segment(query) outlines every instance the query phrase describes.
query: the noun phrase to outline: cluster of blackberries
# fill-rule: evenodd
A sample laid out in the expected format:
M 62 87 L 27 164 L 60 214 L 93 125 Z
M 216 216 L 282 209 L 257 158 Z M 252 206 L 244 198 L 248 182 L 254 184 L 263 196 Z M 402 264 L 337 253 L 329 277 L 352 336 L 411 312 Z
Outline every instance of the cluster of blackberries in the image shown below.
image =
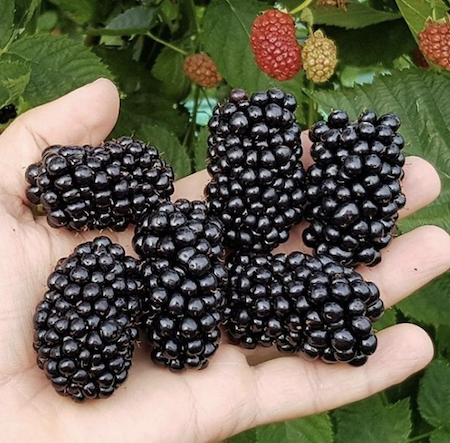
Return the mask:
M 343 111 L 333 111 L 326 120 L 316 123 L 310 131 L 310 137 L 313 142 L 311 153 L 315 163 L 307 170 L 307 205 L 305 217 L 310 223 L 303 236 L 305 244 L 313 248 L 317 254 L 327 254 L 342 264 L 353 266 L 360 264 L 375 265 L 381 260 L 380 250 L 388 245 L 392 239 L 399 211 L 405 204 L 405 197 L 401 191 L 400 181 L 403 176 L 403 168 L 405 158 L 402 152 L 404 145 L 404 139 L 397 131 L 400 125 L 400 119 L 394 114 L 386 114 L 378 118 L 372 111 L 363 112 L 355 122 L 350 122 L 347 113 Z
M 8 122 L 8 121 L 17 117 L 17 110 L 14 104 L 9 104 L 0 109 L 0 124 L 4 124 Z
M 134 140 L 129 137 L 123 137 L 118 140 L 110 141 L 99 147 L 83 146 L 51 146 L 44 151 L 40 162 L 30 165 L 26 172 L 26 179 L 30 185 L 27 190 L 27 198 L 34 204 L 41 204 L 46 212 L 49 225 L 58 228 L 63 226 L 73 230 L 112 228 L 117 231 L 124 230 L 130 223 L 136 224 L 146 210 L 155 208 L 161 199 L 168 199 L 173 192 L 173 181 L 174 177 L 172 169 L 160 156 L 156 148 Z
M 378 118 L 373 112 L 365 112 L 352 124 L 344 111 L 334 111 L 325 122 L 318 122 L 311 130 L 313 166 L 305 173 L 301 160 L 300 128 L 294 119 L 295 97 L 274 88 L 248 96 L 243 89 L 232 90 L 227 101 L 217 106 L 209 123 L 208 170 L 212 178 L 205 188 L 206 202 L 181 199 L 171 203 L 174 176 L 171 167 L 163 161 L 156 148 L 126 137 L 97 146 L 49 146 L 40 162 L 27 167 L 28 200 L 44 207 L 50 226 L 74 230 L 110 228 L 121 231 L 131 224 L 136 225 L 132 244 L 139 260 L 126 256 L 122 247 L 104 237 L 79 245 L 69 257 L 61 260 L 48 280 L 49 289 L 36 309 L 34 345 L 38 363 L 59 393 L 81 400 L 109 396 L 127 376 L 139 327 L 143 327 L 151 348 L 151 360 L 175 370 L 206 367 L 220 344 L 220 324 L 224 325 L 231 341 L 249 347 L 276 345 L 281 352 L 301 352 L 309 358 L 363 365 L 378 345 L 371 325 L 384 311 L 377 287 L 349 267 L 361 263 L 375 265 L 380 259 L 379 250 L 391 240 L 398 211 L 406 202 L 401 190 L 404 140 L 397 132 L 401 121 L 392 113 Z M 299 253 L 271 255 L 271 250 L 288 239 L 290 228 L 300 222 L 304 213 L 311 224 L 304 232 L 305 243 L 315 248 L 315 257 Z M 234 251 L 224 261 L 225 245 Z
M 222 259 L 224 252 L 222 244 L 223 234 L 223 224 L 216 218 L 207 216 L 207 207 L 204 202 L 181 199 L 174 203 L 168 202 L 162 204 L 155 210 L 146 214 L 136 227 L 132 245 L 141 258 L 142 276 L 145 293 L 142 323 L 152 348 L 151 356 L 154 362 L 165 365 L 174 371 L 186 368 L 204 368 L 219 346 L 220 334 L 219 325 L 223 318 L 227 280 L 227 274 Z
M 35 331 L 34 340 L 38 366 L 43 370 L 58 393 L 69 396 L 80 402 L 87 398 L 104 398 L 110 396 L 118 385 L 124 382 L 127 377 L 136 340 L 138 336 L 138 317 L 141 311 L 141 286 L 137 259 L 125 255 L 123 247 L 113 243 L 106 237 L 98 237 L 94 241 L 80 244 L 70 256 L 61 260 L 47 280 L 48 289 L 43 300 L 37 305 L 34 320 Z
M 290 228 L 301 221 L 305 199 L 304 186 L 305 174 L 301 160 L 302 150 L 300 139 L 301 131 L 294 114 L 297 105 L 294 96 L 275 88 L 255 93 L 249 98 L 245 90 L 239 89 L 232 90 L 227 101 L 216 106 L 209 124 L 210 135 L 208 139 L 208 171 L 211 176 L 211 180 L 204 189 L 210 213 L 219 217 L 225 225 L 225 235 L 224 242 L 227 247 L 247 251 L 269 251 L 288 239 Z
M 365 282 L 361 275 L 352 269 L 338 264 L 330 257 L 321 255 L 311 256 L 296 252 L 289 255 L 281 254 L 274 255 L 266 254 L 234 254 L 228 261 L 227 266 L 230 277 L 226 328 L 232 341 L 251 349 L 258 345 L 267 346 L 275 344 L 280 351 L 290 353 L 302 351 L 309 359 L 321 358 L 325 362 L 345 362 L 358 366 L 367 362 L 367 356 L 375 351 L 377 343 L 376 337 L 372 331 L 372 321 L 376 321 L 383 313 L 383 305 L 377 288 L 373 283 Z

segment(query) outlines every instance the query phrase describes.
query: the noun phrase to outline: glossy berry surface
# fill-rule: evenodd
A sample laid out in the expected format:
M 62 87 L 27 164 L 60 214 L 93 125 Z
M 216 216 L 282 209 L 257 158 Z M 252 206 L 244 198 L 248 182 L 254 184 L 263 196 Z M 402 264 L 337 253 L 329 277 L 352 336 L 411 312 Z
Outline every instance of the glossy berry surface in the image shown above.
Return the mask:
M 17 110 L 14 104 L 9 104 L 0 109 L 0 124 L 4 124 L 8 122 L 8 121 L 17 117 Z
M 140 284 L 137 260 L 125 255 L 124 249 L 120 245 L 112 243 L 107 237 L 98 237 L 91 242 L 80 244 L 70 256 L 59 261 L 54 271 L 48 278 L 48 289 L 42 301 L 37 305 L 34 317 L 34 348 L 37 353 L 37 365 L 42 369 L 52 385 L 60 395 L 69 396 L 78 402 L 88 399 L 109 397 L 127 377 L 136 340 L 138 336 L 138 316 L 141 310 Z
M 449 51 L 450 43 L 450 23 L 427 21 L 425 27 L 418 35 L 420 50 L 428 60 L 449 71 L 450 71 L 450 55 Z
M 263 72 L 276 79 L 282 81 L 290 80 L 296 75 L 301 68 L 302 64 L 301 59 L 301 46 L 297 43 L 295 24 L 291 15 L 275 9 L 269 9 L 256 18 L 253 23 L 251 33 L 251 47 L 255 57 L 256 63 Z
M 383 312 L 383 306 L 377 287 L 372 283 L 364 281 L 361 275 L 350 268 L 339 265 L 327 256 L 308 256 L 297 251 L 288 255 L 282 254 L 273 255 L 265 254 L 252 255 L 246 254 L 236 254 L 228 258 L 229 286 L 227 297 L 226 329 L 231 341 L 248 348 L 254 348 L 259 345 L 265 346 L 276 345 L 280 351 L 288 353 L 302 352 L 305 357 L 313 360 L 321 358 L 325 362 L 344 362 L 356 365 L 364 364 L 369 356 L 376 350 L 377 341 L 372 329 L 372 322 L 380 318 Z
M 225 227 L 225 245 L 236 250 L 269 251 L 288 239 L 290 227 L 301 221 L 305 202 L 305 172 L 301 161 L 302 151 L 300 136 L 301 131 L 295 117 L 296 102 L 293 96 L 278 89 L 274 88 L 267 91 L 256 92 L 249 97 L 244 89 L 231 90 L 228 100 L 216 106 L 209 122 L 210 137 L 208 139 L 208 171 L 212 179 L 206 186 L 205 191 L 210 213 L 220 218 Z
M 331 113 L 326 121 L 316 123 L 310 130 L 310 137 L 313 142 L 311 153 L 314 163 L 307 171 L 307 205 L 305 217 L 311 224 L 303 233 L 304 242 L 318 253 L 329 255 L 341 264 L 355 266 L 360 264 L 375 265 L 381 260 L 381 250 L 389 244 L 394 234 L 399 211 L 405 204 L 405 197 L 401 190 L 401 183 L 404 173 L 402 168 L 405 160 L 402 150 L 404 146 L 404 139 L 397 131 L 400 125 L 400 120 L 395 114 L 386 114 L 379 117 L 371 111 L 364 111 L 355 122 L 350 122 L 347 114 L 343 111 L 338 110 Z
M 156 148 L 128 137 L 123 137 L 117 140 L 109 141 L 98 147 L 84 146 L 51 146 L 44 151 L 40 162 L 28 166 L 25 176 L 28 182 L 27 197 L 32 204 L 41 204 L 46 213 L 49 225 L 56 228 L 65 227 L 74 231 L 109 228 L 122 232 L 130 223 L 135 225 L 145 211 L 155 207 L 162 200 L 168 200 L 173 192 L 174 173 L 172 169 L 160 156 Z
M 205 368 L 218 347 L 220 339 L 219 325 L 223 319 L 227 273 L 222 259 L 224 252 L 222 244 L 223 236 L 223 225 L 218 219 L 207 214 L 207 207 L 204 202 L 181 199 L 174 203 L 164 202 L 155 210 L 148 213 L 136 227 L 133 242 L 134 249 L 142 259 L 141 267 L 145 296 L 143 304 L 143 315 L 142 325 L 152 348 L 151 357 L 154 362 L 167 366 L 174 371 Z
M 191 81 L 205 88 L 212 88 L 217 86 L 222 82 L 222 77 L 218 71 L 216 64 L 211 57 L 203 53 L 198 53 L 186 57 L 183 68 L 185 73 Z

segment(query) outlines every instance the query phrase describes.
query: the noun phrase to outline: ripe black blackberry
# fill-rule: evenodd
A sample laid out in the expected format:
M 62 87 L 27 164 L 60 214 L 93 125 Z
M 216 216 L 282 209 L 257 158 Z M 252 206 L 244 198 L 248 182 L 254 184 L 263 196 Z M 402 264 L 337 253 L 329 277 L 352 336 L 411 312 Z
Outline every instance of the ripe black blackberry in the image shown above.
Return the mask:
M 0 124 L 4 124 L 8 122 L 8 121 L 17 117 L 17 110 L 14 104 L 9 104 L 0 109 Z
M 37 353 L 37 363 L 60 395 L 70 396 L 77 401 L 94 398 L 105 398 L 110 396 L 127 377 L 131 362 L 135 342 L 138 337 L 138 318 L 141 308 L 139 270 L 137 261 L 133 258 L 125 255 L 124 249 L 119 244 L 114 244 L 106 237 L 97 237 L 94 241 L 80 244 L 69 257 L 60 260 L 54 271 L 48 278 L 48 289 L 43 300 L 37 305 L 34 317 L 34 348 Z
M 49 225 L 56 228 L 65 227 L 71 230 L 96 229 L 110 228 L 119 231 L 124 230 L 130 223 L 135 225 L 145 211 L 156 207 L 160 200 L 168 200 L 173 192 L 173 170 L 160 156 L 156 148 L 135 140 L 129 137 L 123 137 L 117 140 L 109 141 L 98 147 L 84 146 L 51 146 L 44 151 L 40 162 L 30 165 L 26 172 L 26 179 L 30 185 L 27 191 L 28 200 L 34 204 L 41 204 L 46 212 Z
M 225 327 L 231 340 L 248 348 L 253 348 L 259 345 L 268 346 L 275 344 L 280 351 L 290 353 L 302 351 L 310 360 L 320 358 L 326 362 L 347 362 L 353 365 L 362 365 L 367 361 L 367 357 L 375 351 L 378 342 L 372 331 L 372 322 L 380 318 L 384 311 L 377 287 L 373 283 L 365 282 L 361 276 L 352 269 L 338 264 L 326 256 L 310 256 L 296 252 L 289 255 L 253 255 L 237 254 L 227 260 L 230 288 L 227 297 L 228 312 Z
M 144 313 L 142 324 L 152 348 L 151 357 L 154 362 L 168 366 L 171 370 L 176 371 L 188 368 L 204 368 L 217 349 L 220 339 L 219 325 L 223 318 L 224 304 L 224 294 L 227 282 L 227 274 L 222 259 L 224 252 L 222 244 L 223 238 L 223 224 L 215 217 L 207 216 L 207 207 L 204 202 L 181 199 L 174 203 L 164 202 L 155 210 L 148 213 L 136 227 L 132 245 L 142 260 L 142 279 L 146 294 L 143 304 Z
M 315 163 L 307 170 L 307 196 L 308 204 L 304 216 L 311 224 L 304 232 L 303 236 L 305 244 L 313 248 L 317 254 L 327 254 L 342 264 L 349 266 L 356 266 L 362 264 L 373 266 L 381 260 L 380 250 L 388 245 L 394 234 L 398 212 L 405 204 L 405 197 L 401 190 L 400 182 L 404 175 L 403 168 L 405 158 L 402 152 L 404 145 L 404 139 L 397 131 L 400 125 L 400 120 L 395 114 L 388 114 L 378 117 L 371 111 L 363 112 L 355 122 L 350 122 L 347 113 L 338 110 L 331 113 L 327 120 L 316 123 L 310 131 L 310 137 L 313 142 L 311 153 Z
M 225 245 L 236 250 L 269 251 L 288 239 L 290 227 L 300 222 L 305 201 L 304 188 L 305 174 L 301 160 L 302 150 L 300 138 L 301 130 L 295 119 L 296 99 L 291 95 L 273 87 L 267 91 L 254 93 L 249 99 L 245 90 L 239 89 L 232 90 L 227 101 L 216 106 L 209 122 L 208 155 L 208 169 L 211 179 L 204 190 L 209 203 L 210 213 L 220 218 L 225 226 Z

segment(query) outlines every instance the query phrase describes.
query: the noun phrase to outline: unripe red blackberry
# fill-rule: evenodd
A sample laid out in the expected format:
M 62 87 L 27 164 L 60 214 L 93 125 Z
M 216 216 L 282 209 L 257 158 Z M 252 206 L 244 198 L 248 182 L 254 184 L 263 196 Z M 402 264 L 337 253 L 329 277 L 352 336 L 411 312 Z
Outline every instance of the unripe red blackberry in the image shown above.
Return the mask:
M 308 359 L 320 358 L 326 362 L 347 362 L 354 365 L 364 364 L 376 348 L 377 341 L 372 329 L 372 323 L 383 315 L 383 305 L 377 288 L 373 283 L 367 282 L 352 269 L 341 266 L 326 256 L 310 256 L 296 252 L 291 254 L 263 255 L 236 254 L 226 259 L 229 275 L 229 291 L 227 295 L 227 309 L 225 327 L 231 340 L 248 348 L 253 348 L 258 345 L 267 346 L 275 344 L 281 352 L 293 353 L 301 351 Z
M 338 110 L 331 113 L 327 120 L 316 123 L 310 131 L 310 137 L 313 142 L 311 153 L 314 163 L 307 171 L 308 186 L 307 191 L 308 204 L 304 215 L 311 225 L 303 232 L 304 244 L 313 248 L 316 253 L 329 255 L 341 264 L 355 266 L 360 264 L 375 265 L 381 260 L 381 249 L 388 245 L 394 234 L 399 211 L 405 204 L 405 197 L 401 190 L 400 182 L 404 175 L 403 168 L 405 158 L 402 152 L 405 140 L 397 132 L 401 121 L 395 114 L 388 114 L 378 117 L 371 111 L 364 111 L 356 122 L 350 122 L 347 114 L 343 111 Z
M 138 336 L 138 317 L 141 311 L 140 284 L 137 260 L 125 255 L 124 249 L 119 244 L 114 244 L 106 237 L 98 237 L 94 241 L 80 244 L 70 256 L 61 260 L 47 280 L 48 288 L 43 300 L 37 305 L 34 317 L 34 348 L 37 353 L 37 363 L 58 393 L 64 396 L 70 396 L 77 401 L 94 398 L 106 398 L 113 394 L 116 388 L 127 378 L 135 343 Z
M 117 140 L 109 141 L 98 147 L 84 146 L 51 146 L 44 151 L 40 162 L 30 165 L 26 172 L 26 179 L 30 185 L 27 190 L 27 197 L 31 203 L 43 205 L 49 225 L 56 228 L 65 227 L 71 230 L 98 229 L 110 228 L 119 231 L 124 230 L 130 223 L 135 225 L 145 211 L 155 207 L 162 200 L 168 200 L 173 192 L 173 184 L 174 176 L 172 168 L 161 158 L 156 148 L 135 140 L 129 137 L 123 137 Z
M 256 92 L 249 99 L 245 90 L 239 89 L 232 90 L 228 100 L 216 106 L 209 124 L 210 136 L 208 140 L 208 171 L 211 176 L 211 180 L 204 189 L 209 206 L 210 213 L 220 218 L 225 227 L 225 245 L 236 250 L 268 251 L 287 240 L 290 228 L 301 220 L 305 201 L 304 188 L 305 174 L 301 160 L 302 150 L 300 139 L 301 130 L 295 119 L 296 100 L 293 96 L 278 89 L 274 88 L 267 91 Z
M 200 369 L 206 367 L 210 359 L 217 349 L 220 339 L 219 325 L 223 318 L 224 304 L 224 294 L 227 283 L 227 273 L 222 260 L 224 250 L 222 245 L 223 235 L 223 225 L 217 218 L 208 216 L 205 203 L 200 201 L 189 202 L 183 198 L 173 203 L 163 203 L 155 210 L 146 214 L 136 227 L 133 243 L 134 248 L 141 258 L 142 278 L 145 292 L 143 326 L 152 349 L 151 356 L 154 362 L 168 366 L 173 371 L 194 368 Z
M 418 34 L 420 50 L 428 60 L 449 71 L 450 71 L 450 24 L 446 22 L 437 22 L 429 21 L 425 23 L 425 28 Z
M 251 44 L 252 50 L 255 56 L 256 63 L 263 72 L 276 79 L 281 81 L 285 81 L 293 78 L 301 68 L 301 47 L 298 43 L 296 37 L 295 23 L 291 15 L 275 9 L 271 9 L 266 11 L 254 20 L 251 33 Z
M 205 88 L 212 88 L 217 86 L 221 83 L 223 78 L 218 71 L 215 63 L 209 55 L 202 53 L 190 55 L 184 60 L 184 70 L 189 79 L 193 82 Z

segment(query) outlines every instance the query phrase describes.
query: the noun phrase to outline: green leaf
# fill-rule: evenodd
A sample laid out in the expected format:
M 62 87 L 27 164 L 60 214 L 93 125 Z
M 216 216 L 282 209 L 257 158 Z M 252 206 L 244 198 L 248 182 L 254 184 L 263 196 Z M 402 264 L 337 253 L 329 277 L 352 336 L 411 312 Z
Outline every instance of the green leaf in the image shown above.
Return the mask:
M 16 0 L 16 6 L 15 21 L 19 21 L 21 27 L 26 28 L 33 18 L 36 12 L 40 7 L 42 3 L 42 0 Z
M 446 15 L 448 8 L 444 1 L 426 0 L 395 0 L 403 17 L 407 23 L 417 41 L 417 35 L 424 27 L 425 21 L 429 18 L 433 16 L 437 19 L 446 17 Z M 434 8 L 434 14 L 432 13 Z
M 58 22 L 59 16 L 58 18 L 58 13 L 55 11 L 48 11 L 44 13 L 40 15 L 39 14 L 37 28 L 42 31 L 46 31 L 48 32 L 54 29 L 56 26 Z
M 407 443 L 412 426 L 410 414 L 409 398 L 400 401 L 394 404 L 383 404 L 382 398 L 382 394 L 373 397 L 339 409 L 332 414 L 336 420 L 336 430 L 335 443 Z
M 102 31 L 115 35 L 144 34 L 151 29 L 155 14 L 157 8 L 146 6 L 138 6 L 129 9 L 115 17 Z
M 345 67 L 354 66 L 365 66 L 373 70 L 374 66 L 392 67 L 394 62 L 397 58 L 409 53 L 413 50 L 416 44 L 406 23 L 402 20 L 396 20 L 374 25 L 359 29 L 346 30 L 342 28 L 327 28 L 327 36 L 335 40 L 338 50 L 338 57 L 340 65 Z M 381 34 L 384 39 L 379 39 Z
M 143 63 L 133 60 L 133 48 L 129 47 L 125 49 L 119 49 L 118 47 L 102 45 L 96 45 L 91 49 L 95 54 L 101 58 L 102 62 L 106 64 L 113 75 L 117 80 L 120 91 L 128 95 L 140 90 L 160 90 L 160 84 L 150 75 L 148 70 Z
M 16 101 L 23 93 L 30 79 L 30 68 L 22 63 L 6 61 L 0 61 L 0 108 Z
M 256 64 L 250 44 L 250 32 L 252 24 L 259 12 L 271 8 L 267 3 L 250 0 L 214 0 L 208 7 L 204 16 L 203 23 L 204 49 L 211 56 L 216 63 L 219 71 L 231 87 L 238 87 L 243 88 L 250 92 L 267 89 L 276 86 L 292 93 L 297 97 L 301 97 L 304 80 L 304 76 L 302 72 L 293 79 L 286 82 L 280 82 L 271 78 L 262 72 Z
M 441 357 L 450 358 L 450 326 L 446 325 L 439 325 L 436 327 L 435 340 L 436 354 Z
M 257 443 L 256 429 L 251 429 L 243 433 L 237 435 L 229 439 L 222 443 Z
M 30 68 L 22 63 L 6 61 L 0 61 L 0 108 L 17 100 L 23 93 L 30 79 Z
M 348 11 L 334 7 L 321 6 L 317 6 L 311 9 L 313 13 L 314 21 L 314 25 L 330 25 L 342 27 L 348 29 L 362 28 L 371 25 L 387 21 L 395 20 L 401 18 L 400 14 L 392 12 L 386 12 L 371 8 L 367 3 L 348 2 Z
M 138 133 L 141 126 L 160 126 L 165 128 L 179 137 L 183 137 L 189 120 L 189 116 L 185 108 L 175 103 L 169 98 L 159 95 L 137 91 L 122 100 L 119 120 L 114 130 L 115 136 L 120 136 L 124 134 L 134 132 Z
M 294 420 L 259 427 L 240 434 L 226 441 L 226 443 L 333 443 L 333 433 L 331 419 L 327 413 L 310 416 Z
M 173 167 L 177 180 L 188 175 L 192 172 L 190 159 L 185 149 L 181 145 L 177 137 L 165 128 L 160 126 L 146 125 L 140 128 L 136 133 L 136 137 L 142 139 L 146 142 L 154 146 L 158 149 L 162 156 Z
M 153 75 L 161 82 L 161 85 L 165 92 L 179 101 L 185 98 L 190 91 L 191 83 L 185 74 L 183 68 L 185 56 L 169 48 L 164 47 L 158 56 L 152 70 Z
M 208 149 L 207 140 L 209 136 L 209 131 L 207 127 L 202 127 L 199 133 L 198 137 L 194 146 L 194 162 L 195 170 L 198 171 L 206 168 L 206 163 L 207 153 Z
M 10 45 L 8 52 L 3 55 L 10 60 L 25 63 L 31 70 L 31 77 L 24 93 L 24 98 L 32 107 L 54 99 L 78 87 L 95 80 L 100 77 L 107 77 L 111 78 L 111 74 L 98 58 L 80 43 L 62 36 L 58 37 L 47 35 L 37 35 L 19 39 Z
M 97 7 L 97 2 L 90 0 L 49 0 L 54 4 L 59 7 L 60 11 L 71 19 L 77 23 L 82 24 L 91 23 L 95 15 Z
M 393 307 L 386 310 L 384 314 L 381 319 L 374 324 L 374 329 L 377 331 L 387 328 L 396 324 L 397 322 L 397 309 Z
M 421 416 L 431 425 L 437 427 L 449 426 L 450 422 L 450 383 L 447 382 L 450 380 L 450 364 L 442 360 L 435 360 L 427 369 L 421 381 L 417 402 Z
M 446 325 L 450 326 L 450 298 L 448 294 L 450 285 L 450 272 L 447 272 L 424 287 L 397 305 L 397 306 L 405 315 L 414 320 L 423 324 L 434 325 Z
M 449 443 L 450 441 L 450 430 L 442 429 L 437 429 L 431 434 L 430 439 L 430 443 Z
M 13 32 L 14 15 L 15 9 L 15 4 L 14 0 L 3 0 L 1 5 L 0 22 L 0 48 L 4 48 L 8 42 Z
M 331 421 L 328 414 L 321 414 L 275 424 L 264 426 L 256 429 L 257 443 L 333 443 L 333 435 Z

